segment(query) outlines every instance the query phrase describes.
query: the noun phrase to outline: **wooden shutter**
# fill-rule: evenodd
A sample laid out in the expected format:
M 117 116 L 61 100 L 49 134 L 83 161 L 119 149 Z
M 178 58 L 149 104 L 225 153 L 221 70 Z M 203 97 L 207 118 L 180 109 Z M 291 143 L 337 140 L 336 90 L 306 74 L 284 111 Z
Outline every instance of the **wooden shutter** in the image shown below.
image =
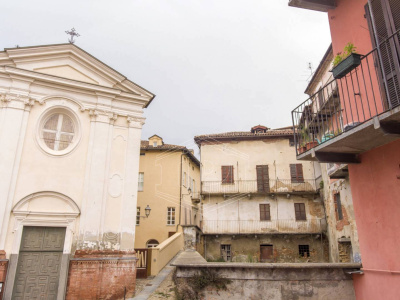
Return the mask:
M 292 183 L 303 183 L 304 181 L 302 164 L 290 164 L 290 168 L 291 180 Z
M 306 216 L 305 205 L 304 203 L 294 203 L 295 211 L 295 216 L 297 221 L 302 220 L 306 220 Z
M 389 104 L 394 107 L 400 104 L 400 50 L 399 35 L 393 37 L 386 41 L 384 41 L 396 32 L 396 31 L 400 29 L 400 2 L 397 0 L 371 0 L 371 8 L 367 5 L 365 6 L 372 43 L 374 47 L 379 46 L 382 62 L 382 67 L 383 75 L 379 67 L 378 74 L 381 85 L 384 85 L 386 78 L 386 82 L 388 91 Z M 374 59 L 377 66 L 381 65 L 379 58 L 375 54 Z M 375 24 L 376 36 L 374 29 L 372 24 Z
M 272 262 L 273 260 L 273 245 L 260 245 L 260 262 Z
M 258 165 L 256 166 L 257 182 L 257 188 L 258 192 L 262 192 L 267 193 L 270 191 L 269 182 L 269 172 L 268 165 Z
M 222 166 L 221 169 L 222 179 L 222 183 L 232 183 L 234 182 L 233 171 L 233 166 Z
M 260 220 L 265 221 L 269 221 L 271 220 L 270 215 L 270 204 L 261 204 L 259 205 L 260 209 Z

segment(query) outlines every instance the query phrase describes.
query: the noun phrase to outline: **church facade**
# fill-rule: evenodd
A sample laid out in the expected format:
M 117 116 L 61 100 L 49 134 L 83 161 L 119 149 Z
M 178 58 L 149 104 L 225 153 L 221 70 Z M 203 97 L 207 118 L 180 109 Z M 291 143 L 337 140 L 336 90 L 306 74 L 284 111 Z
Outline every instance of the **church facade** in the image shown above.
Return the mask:
M 53 45 L 7 49 L 0 53 L 0 234 L 0 280 L 3 299 L 65 299 L 108 299 L 133 295 L 135 282 L 136 260 L 134 248 L 141 128 L 144 123 L 143 111 L 153 99 L 154 95 L 73 44 Z

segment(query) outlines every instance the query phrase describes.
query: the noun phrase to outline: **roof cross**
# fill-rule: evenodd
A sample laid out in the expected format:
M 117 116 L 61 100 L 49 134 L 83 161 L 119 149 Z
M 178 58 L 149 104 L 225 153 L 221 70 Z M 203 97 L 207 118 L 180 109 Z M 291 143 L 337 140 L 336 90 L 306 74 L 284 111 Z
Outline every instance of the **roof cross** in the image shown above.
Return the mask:
M 68 40 L 71 44 L 75 43 L 74 37 L 77 36 L 75 37 L 79 37 L 80 35 L 80 34 L 76 32 L 75 28 L 73 28 L 69 31 L 65 31 L 65 33 L 71 36 Z

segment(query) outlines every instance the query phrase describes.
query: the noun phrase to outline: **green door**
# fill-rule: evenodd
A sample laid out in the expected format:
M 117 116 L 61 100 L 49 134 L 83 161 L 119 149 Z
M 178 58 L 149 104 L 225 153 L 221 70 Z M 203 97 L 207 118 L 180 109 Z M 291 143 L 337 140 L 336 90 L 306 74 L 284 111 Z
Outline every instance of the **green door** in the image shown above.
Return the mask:
M 65 235 L 66 229 L 53 227 L 24 227 L 22 237 L 14 286 L 12 299 L 18 300 L 33 299 L 48 300 L 57 298 L 58 286 L 59 281 L 61 260 L 64 246 Z

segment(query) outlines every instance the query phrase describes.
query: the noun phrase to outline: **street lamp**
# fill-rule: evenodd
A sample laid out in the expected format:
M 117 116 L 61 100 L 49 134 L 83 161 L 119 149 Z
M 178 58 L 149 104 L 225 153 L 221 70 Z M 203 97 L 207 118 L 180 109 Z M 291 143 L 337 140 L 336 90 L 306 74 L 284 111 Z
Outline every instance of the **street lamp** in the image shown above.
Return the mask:
M 145 209 L 145 214 L 147 218 L 149 217 L 151 210 L 151 209 L 148 204 L 147 207 Z

